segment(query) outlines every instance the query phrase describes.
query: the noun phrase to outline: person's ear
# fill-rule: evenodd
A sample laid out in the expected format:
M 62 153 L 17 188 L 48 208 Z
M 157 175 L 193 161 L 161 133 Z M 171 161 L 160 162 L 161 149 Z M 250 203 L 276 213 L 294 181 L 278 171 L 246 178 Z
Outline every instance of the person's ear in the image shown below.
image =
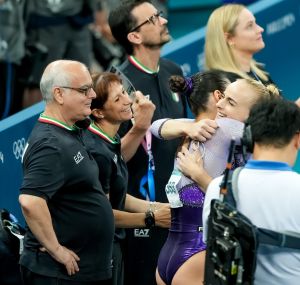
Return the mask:
M 233 47 L 235 44 L 232 38 L 234 37 L 230 34 L 231 33 L 225 32 L 224 35 L 225 40 L 230 47 Z
M 213 93 L 213 96 L 216 102 L 216 103 L 220 100 L 224 98 L 224 94 L 220 91 L 219 90 L 215 90 Z
M 140 33 L 136 32 L 130 32 L 127 36 L 128 41 L 134 44 L 141 44 L 142 40 Z
M 104 117 L 103 113 L 101 109 L 93 109 L 91 112 L 94 117 L 98 119 L 103 119 Z
M 54 87 L 53 92 L 53 98 L 57 103 L 58 101 L 58 104 L 62 105 L 64 102 L 62 89 L 58 87 Z

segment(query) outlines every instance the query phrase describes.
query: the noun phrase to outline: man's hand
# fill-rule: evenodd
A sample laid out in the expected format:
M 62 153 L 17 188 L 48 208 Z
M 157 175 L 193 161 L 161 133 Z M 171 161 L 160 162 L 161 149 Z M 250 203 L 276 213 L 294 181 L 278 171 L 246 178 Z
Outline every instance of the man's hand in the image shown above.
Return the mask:
M 39 250 L 43 252 L 47 251 L 54 259 L 60 263 L 64 264 L 66 268 L 69 275 L 75 274 L 79 269 L 77 262 L 81 259 L 72 251 L 59 244 L 55 233 L 53 228 L 52 221 L 48 206 L 46 200 L 42 198 L 36 196 L 25 194 L 21 194 L 19 197 L 19 201 L 21 205 L 23 214 L 26 220 L 27 224 L 41 245 L 44 245 Z
M 54 259 L 65 266 L 69 276 L 76 274 L 75 273 L 79 271 L 79 267 L 77 262 L 81 259 L 71 250 L 65 247 L 60 245 L 55 252 L 51 253 L 49 252 Z M 43 247 L 41 250 L 45 250 Z
M 213 120 L 208 119 L 204 119 L 197 122 L 191 123 L 189 127 L 186 131 L 186 135 L 192 139 L 197 140 L 201 142 L 205 142 L 206 140 L 211 139 L 212 136 L 215 132 L 218 127 L 217 123 Z
M 156 107 L 155 106 L 152 102 L 151 100 L 150 100 L 139 91 L 136 91 L 134 101 L 132 105 L 133 116 L 135 124 L 134 125 L 135 128 L 140 130 L 144 130 L 146 131 L 150 127 L 152 118 Z

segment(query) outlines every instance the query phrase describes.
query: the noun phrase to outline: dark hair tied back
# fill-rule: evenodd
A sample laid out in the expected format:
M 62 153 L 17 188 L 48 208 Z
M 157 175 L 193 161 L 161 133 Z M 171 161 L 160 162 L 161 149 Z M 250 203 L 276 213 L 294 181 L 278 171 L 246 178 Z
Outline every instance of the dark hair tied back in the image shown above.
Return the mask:
M 174 92 L 184 93 L 187 97 L 188 96 L 192 93 L 193 89 L 193 79 L 190 77 L 183 77 L 178 75 L 174 75 L 170 77 L 169 82 L 170 89 Z

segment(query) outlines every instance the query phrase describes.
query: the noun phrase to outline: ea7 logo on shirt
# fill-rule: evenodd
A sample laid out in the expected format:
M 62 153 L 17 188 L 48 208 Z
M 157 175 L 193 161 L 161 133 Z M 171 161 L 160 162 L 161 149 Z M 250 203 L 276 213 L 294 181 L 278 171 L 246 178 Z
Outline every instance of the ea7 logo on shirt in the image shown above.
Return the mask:
M 149 231 L 151 230 L 147 229 L 134 229 L 134 237 L 139 237 L 148 238 L 149 236 Z
M 84 157 L 80 152 L 79 150 L 78 153 L 74 156 L 74 160 L 76 164 L 78 164 L 82 161 Z
M 116 154 L 115 153 L 113 160 L 116 165 L 117 163 L 118 158 Z

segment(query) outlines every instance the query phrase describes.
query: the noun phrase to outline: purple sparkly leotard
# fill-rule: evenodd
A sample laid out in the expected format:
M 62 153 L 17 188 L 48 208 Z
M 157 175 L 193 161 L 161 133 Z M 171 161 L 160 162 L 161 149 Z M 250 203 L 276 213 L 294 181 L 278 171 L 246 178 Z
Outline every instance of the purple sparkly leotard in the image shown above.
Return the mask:
M 188 259 L 195 254 L 206 249 L 206 246 L 202 240 L 202 214 L 205 195 L 196 183 L 185 176 L 182 175 L 176 187 L 178 190 L 180 200 L 184 206 L 171 209 L 171 226 L 168 237 L 160 253 L 158 261 L 158 271 L 161 278 L 167 285 L 171 285 L 172 280 L 179 267 Z M 200 150 L 204 155 L 203 160 L 206 171 L 213 177 L 220 176 L 225 168 L 230 139 L 233 135 L 238 140 L 241 136 L 243 128 L 242 123 L 228 119 L 217 120 L 219 127 L 216 133 L 211 140 L 202 145 L 198 144 Z
M 196 253 L 206 249 L 206 247 L 202 240 L 202 212 L 204 199 L 205 195 L 198 186 L 197 184 L 193 183 L 194 184 L 189 184 L 180 189 L 179 193 L 180 199 L 183 203 L 183 207 L 175 208 L 171 209 L 171 226 L 167 240 L 160 253 L 158 261 L 158 269 L 161 279 L 167 284 L 171 284 L 173 277 L 180 266 L 189 258 Z

